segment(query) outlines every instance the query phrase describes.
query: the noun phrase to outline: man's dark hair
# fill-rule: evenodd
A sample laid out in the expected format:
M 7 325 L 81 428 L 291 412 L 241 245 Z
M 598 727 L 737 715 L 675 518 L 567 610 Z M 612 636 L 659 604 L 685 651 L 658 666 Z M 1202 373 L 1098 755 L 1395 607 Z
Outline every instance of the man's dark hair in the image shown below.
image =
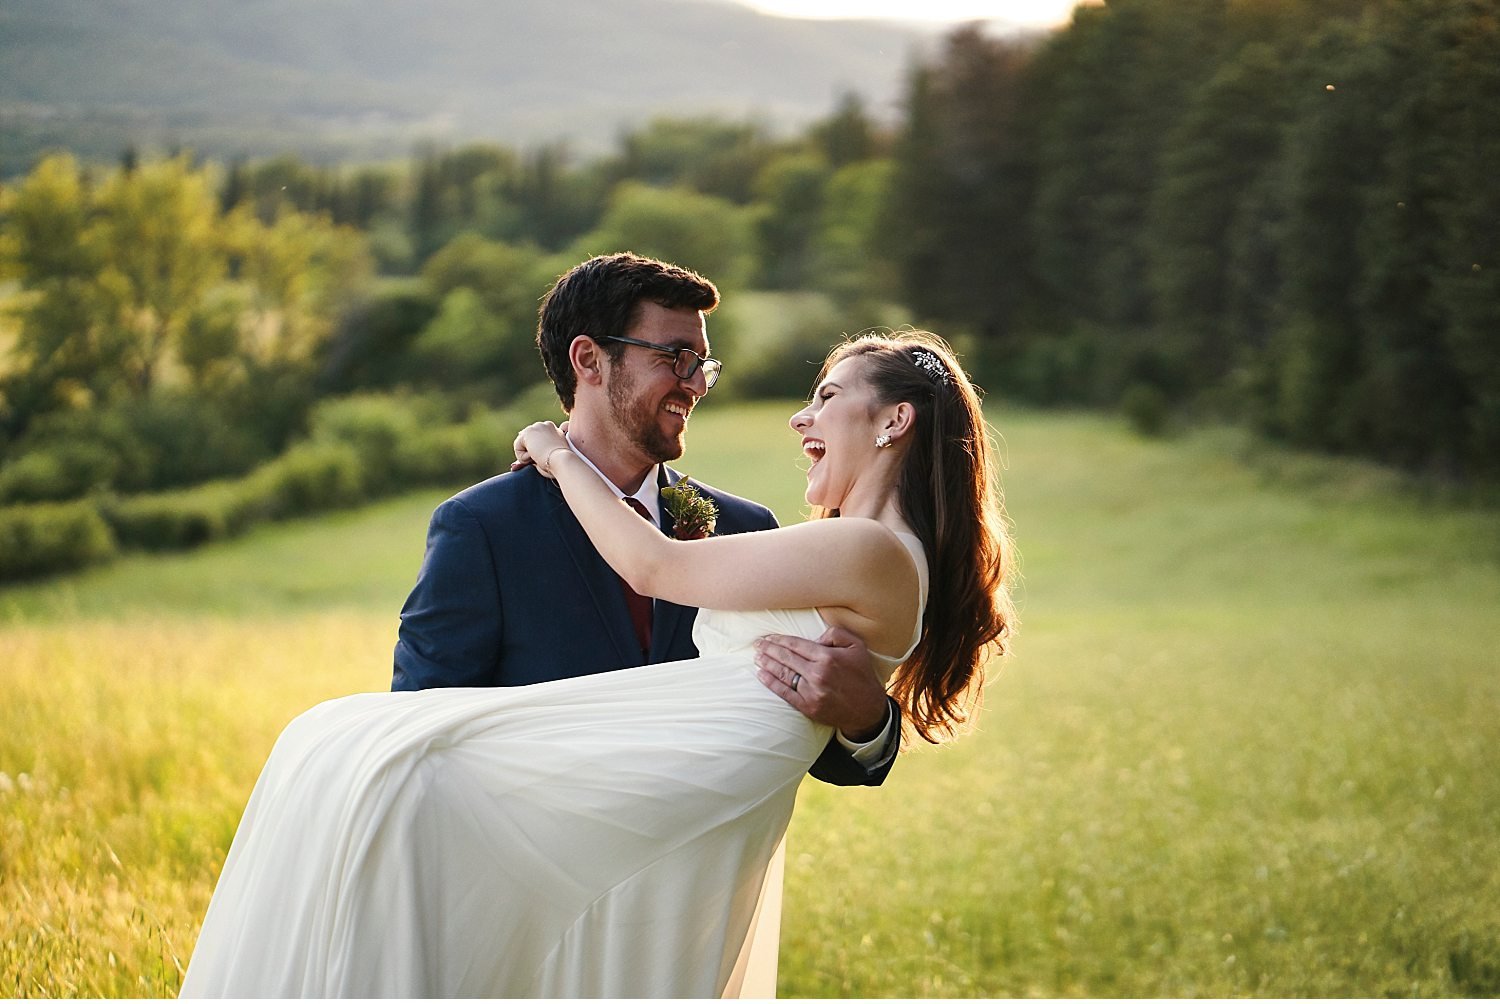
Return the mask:
M 710 313 L 720 302 L 717 288 L 701 275 L 681 267 L 628 252 L 592 257 L 561 276 L 541 301 L 536 342 L 546 369 L 565 411 L 573 410 L 577 382 L 569 358 L 569 346 L 582 333 L 597 339 L 624 336 L 639 315 L 641 303 L 650 302 L 669 309 L 690 308 Z M 626 346 L 606 341 L 601 346 L 612 360 L 617 360 Z

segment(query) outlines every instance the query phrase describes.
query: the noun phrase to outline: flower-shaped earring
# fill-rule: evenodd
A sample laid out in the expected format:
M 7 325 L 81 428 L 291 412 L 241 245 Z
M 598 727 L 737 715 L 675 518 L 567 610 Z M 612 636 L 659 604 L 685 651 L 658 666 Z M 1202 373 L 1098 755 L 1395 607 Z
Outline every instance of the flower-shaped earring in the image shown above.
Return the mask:
M 892 443 L 892 437 L 888 434 L 882 434 L 876 437 L 875 446 L 880 449 L 889 447 Z

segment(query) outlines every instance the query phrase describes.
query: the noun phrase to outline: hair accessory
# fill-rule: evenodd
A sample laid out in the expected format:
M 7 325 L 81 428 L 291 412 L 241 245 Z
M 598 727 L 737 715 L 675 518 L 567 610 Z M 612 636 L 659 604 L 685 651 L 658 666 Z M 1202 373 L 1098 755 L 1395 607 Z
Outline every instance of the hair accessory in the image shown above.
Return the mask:
M 875 442 L 876 447 L 881 449 L 889 447 L 892 442 L 892 437 L 888 434 L 882 434 L 876 437 Z
M 921 348 L 914 348 L 911 353 L 914 363 L 937 383 L 947 384 L 952 382 L 952 377 L 947 368 L 937 355 L 929 350 Z

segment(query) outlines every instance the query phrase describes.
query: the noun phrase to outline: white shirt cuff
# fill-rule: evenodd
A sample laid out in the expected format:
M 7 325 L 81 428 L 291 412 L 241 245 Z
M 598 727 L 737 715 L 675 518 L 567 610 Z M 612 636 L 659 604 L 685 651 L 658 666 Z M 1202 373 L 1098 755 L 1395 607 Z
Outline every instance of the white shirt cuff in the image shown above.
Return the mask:
M 894 745 L 891 741 L 894 730 L 895 718 L 888 703 L 885 723 L 880 733 L 873 739 L 864 743 L 856 743 L 849 739 L 841 732 L 836 730 L 835 734 L 838 742 L 843 748 L 849 751 L 857 763 L 866 770 L 872 770 L 882 766 L 895 755 Z

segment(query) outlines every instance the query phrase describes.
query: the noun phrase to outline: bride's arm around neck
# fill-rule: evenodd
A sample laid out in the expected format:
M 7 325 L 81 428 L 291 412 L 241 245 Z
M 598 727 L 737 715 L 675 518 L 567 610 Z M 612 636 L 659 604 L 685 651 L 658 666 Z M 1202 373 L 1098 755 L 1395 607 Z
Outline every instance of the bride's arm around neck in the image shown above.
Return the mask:
M 909 552 L 892 531 L 876 520 L 851 518 L 817 520 L 773 530 L 681 541 L 666 537 L 618 500 L 581 458 L 559 449 L 548 463 L 573 512 L 603 557 L 638 593 L 685 605 L 731 610 L 818 608 L 825 618 L 862 636 L 874 651 L 902 651 L 908 646 L 915 623 L 919 579 Z

